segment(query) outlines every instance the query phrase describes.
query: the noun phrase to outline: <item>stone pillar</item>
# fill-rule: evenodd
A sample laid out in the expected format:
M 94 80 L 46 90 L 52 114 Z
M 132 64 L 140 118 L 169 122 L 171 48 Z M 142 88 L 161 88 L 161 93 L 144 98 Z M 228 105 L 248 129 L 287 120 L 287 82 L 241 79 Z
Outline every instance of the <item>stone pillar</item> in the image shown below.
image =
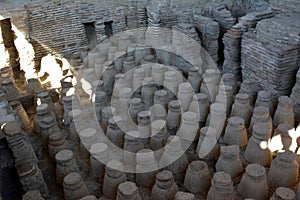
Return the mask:
M 42 195 L 43 193 L 43 197 L 49 197 L 49 193 L 48 188 L 44 180 L 42 173 L 36 164 L 29 162 L 23 162 L 25 163 L 17 164 L 17 171 L 21 182 L 23 186 L 23 191 L 38 190 Z
M 208 127 L 215 128 L 216 132 L 216 137 L 218 140 L 223 133 L 224 132 L 227 118 L 226 115 L 226 110 L 224 105 L 219 103 L 215 103 L 210 106 L 210 112 L 207 118 L 206 125 Z
M 49 140 L 49 136 L 55 133 L 60 132 L 60 130 L 56 121 L 54 117 L 52 116 L 47 117 L 43 118 L 39 124 L 40 128 L 40 133 L 42 142 L 42 146 L 44 150 L 47 150 L 48 148 Z
M 48 145 L 49 157 L 52 162 L 55 162 L 55 156 L 59 151 L 64 150 L 69 148 L 69 146 L 66 141 L 62 133 L 58 132 L 49 136 L 49 143 Z
M 219 91 L 216 97 L 215 103 L 220 103 L 224 105 L 226 109 L 226 113 L 227 117 L 230 116 L 231 111 L 233 103 L 233 93 L 232 88 L 231 86 L 227 86 L 220 83 L 219 87 Z
M 197 114 L 194 112 L 186 112 L 182 114 L 182 119 L 180 127 L 177 133 L 178 136 L 180 137 L 183 148 L 184 149 L 189 149 L 194 150 L 196 147 L 195 141 L 198 141 L 199 137 L 198 126 L 197 118 Z
M 118 147 L 123 149 L 124 143 L 124 136 L 125 134 L 121 128 L 119 127 L 121 122 L 122 122 L 122 118 L 118 116 L 115 116 L 109 119 L 109 125 L 107 129 L 106 135 L 109 140 Z
M 253 163 L 257 163 L 262 165 L 266 167 L 270 166 L 272 159 L 271 151 L 268 148 L 268 143 L 270 136 L 270 129 L 263 124 L 259 123 L 258 123 L 254 125 L 252 135 L 248 142 L 244 155 L 244 157 L 248 162 Z
M 137 119 L 138 113 L 139 113 L 144 110 L 144 106 L 141 99 L 139 98 L 132 98 L 134 99 L 130 99 L 129 104 L 130 104 L 129 109 L 128 111 L 131 118 L 136 125 L 137 123 Z
M 66 200 L 77 200 L 87 195 L 89 195 L 89 192 L 87 187 L 83 181 L 80 175 L 81 174 L 75 173 L 77 172 L 72 172 L 65 176 L 63 180 L 63 184 L 64 196 Z
M 223 39 L 224 47 L 224 58 L 223 71 L 226 73 L 233 73 L 237 81 L 241 81 L 242 80 L 241 57 L 241 51 L 242 31 L 242 27 L 238 24 L 233 26 L 229 31 L 228 29 L 226 34 L 225 32 Z
M 90 146 L 96 143 L 101 141 L 99 140 L 98 139 L 98 134 L 96 129 L 92 128 L 88 128 L 83 130 L 79 133 L 80 141 L 80 151 L 82 158 L 88 161 L 90 156 L 89 154 Z
M 148 149 L 143 149 L 139 151 L 138 150 L 136 157 L 136 161 L 137 165 L 136 166 L 136 184 L 139 186 L 145 187 L 150 189 L 153 186 L 155 182 L 155 176 L 157 172 L 158 168 L 157 163 L 154 156 L 154 152 Z
M 273 99 L 272 97 L 272 93 L 268 91 L 264 90 L 262 90 L 258 92 L 257 98 L 255 103 L 255 107 L 259 106 L 263 106 L 268 108 L 269 110 L 270 115 L 273 116 L 275 111 L 274 103 L 272 99 Z
M 150 108 L 153 104 L 154 98 L 155 86 L 154 81 L 152 77 L 147 77 L 149 78 L 145 78 L 142 85 L 142 99 L 146 110 L 150 109 Z
M 56 163 L 56 183 L 59 185 L 63 185 L 63 180 L 66 175 L 72 172 L 79 172 L 79 168 L 75 159 L 74 156 L 73 152 L 70 150 L 62 150 L 55 155 Z
M 183 192 L 177 192 L 175 196 L 175 200 L 194 200 L 195 198 L 194 194 Z
M 258 164 L 254 163 L 255 164 L 251 164 L 246 167 L 246 172 L 244 173 L 240 183 L 239 184 L 237 189 L 242 198 L 264 199 L 268 199 L 269 196 L 268 187 L 266 176 L 266 171 L 264 167 Z
M 164 152 L 159 163 L 160 168 L 165 167 L 165 168 L 173 173 L 175 181 L 179 181 L 177 182 L 183 181 L 185 172 L 188 166 L 189 162 L 184 150 L 182 147 L 180 137 L 176 136 L 171 136 L 168 138 L 168 142 L 167 144 L 164 148 Z
M 238 183 L 240 178 L 243 171 L 243 166 L 239 156 L 240 156 L 240 153 L 239 146 L 235 145 L 230 145 L 232 146 L 221 146 L 220 149 L 220 156 L 215 166 L 216 167 L 216 171 L 223 171 L 229 174 L 234 183 Z
M 177 131 L 179 128 L 181 120 L 181 115 L 180 102 L 177 100 L 172 100 L 174 101 L 170 101 L 168 105 L 168 112 L 166 121 L 167 123 L 168 132 L 172 135 L 176 135 Z
M 109 161 L 106 166 L 106 170 L 103 185 L 103 195 L 105 198 L 112 199 L 116 199 L 117 195 L 118 188 L 119 184 L 126 182 L 126 177 L 124 172 L 122 172 L 123 168 L 122 165 L 123 164 L 118 161 L 112 160 L 113 161 Z
M 233 183 L 231 179 L 230 175 L 224 172 L 216 172 L 213 177 L 212 181 L 212 185 L 209 190 L 207 196 L 207 200 L 214 200 L 223 199 L 230 200 L 235 199 L 235 197 L 233 189 Z
M 222 79 L 225 86 L 229 86 L 232 87 L 232 91 L 233 95 L 236 95 L 238 91 L 238 85 L 236 81 L 235 80 L 234 74 L 230 73 L 225 73 L 222 75 Z
M 291 99 L 289 97 L 285 96 L 281 96 L 278 100 L 278 104 L 277 109 L 274 116 L 273 123 L 275 129 L 279 124 L 283 123 L 287 123 L 293 126 L 295 125 L 294 118 L 293 103 Z
M 202 161 L 194 161 L 192 162 L 191 162 L 187 170 L 184 181 L 184 186 L 187 190 L 188 191 L 196 195 L 201 195 L 204 199 L 206 196 L 208 191 L 211 184 L 211 176 L 208 167 L 206 163 Z
M 228 119 L 228 123 L 225 130 L 224 138 L 224 142 L 228 145 L 232 145 L 236 144 L 237 145 L 241 148 L 245 148 L 248 142 L 247 130 L 246 129 L 244 123 L 244 119 L 239 117 L 231 117 Z
M 175 100 L 176 99 L 175 97 L 178 91 L 178 85 L 180 84 L 178 80 L 177 79 L 177 73 L 174 71 L 166 71 L 164 74 L 164 84 L 163 84 L 166 89 L 168 89 L 168 93 L 169 101 Z
M 256 108 L 255 106 L 253 113 L 250 124 L 249 129 L 248 129 L 250 134 L 252 134 L 253 128 L 254 125 L 258 123 L 262 123 L 266 125 L 271 131 L 272 134 L 273 132 L 273 124 L 271 116 L 270 116 L 268 108 L 264 106 L 257 106 Z
M 178 90 L 177 97 L 181 104 L 181 108 L 183 112 L 184 112 L 188 111 L 190 104 L 191 103 L 193 99 L 194 93 L 193 89 L 189 83 L 182 83 L 178 86 Z
M 101 112 L 105 106 L 106 107 L 108 104 L 108 99 L 109 101 L 108 97 L 104 91 L 97 91 L 95 94 L 95 103 L 94 101 L 96 115 L 99 122 L 101 122 L 102 117 Z
M 139 131 L 128 131 L 125 136 L 124 149 L 125 151 L 123 157 L 124 155 L 124 164 L 129 168 L 135 169 L 136 165 L 136 157 L 135 153 L 144 148 L 144 146 L 140 139 L 141 135 Z
M 163 108 L 167 109 L 168 101 L 169 100 L 168 97 L 168 91 L 166 90 L 159 90 L 155 92 L 154 95 L 154 104 L 158 104 L 162 106 Z
M 155 184 L 152 189 L 151 194 L 151 200 L 158 200 L 156 199 L 165 200 L 174 199 L 175 196 L 178 191 L 178 187 L 174 181 L 174 179 L 172 173 L 172 172 L 165 170 L 156 175 L 156 180 Z
M 12 122 L 7 122 L 4 126 L 2 131 L 6 134 L 6 138 L 8 142 L 8 144 L 12 151 L 14 156 L 16 165 L 23 164 L 21 163 L 27 162 L 34 163 L 38 164 L 38 160 L 34 151 L 31 145 L 31 144 L 26 141 L 25 136 L 18 122 L 14 121 Z
M 203 80 L 201 74 L 201 73 L 196 67 L 193 67 L 189 70 L 188 75 L 188 81 L 191 85 L 192 89 L 193 87 L 194 93 L 198 93 L 200 89 L 201 84 Z
M 234 103 L 232 107 L 231 114 L 231 116 L 235 116 L 243 118 L 245 122 L 245 126 L 248 127 L 249 127 L 252 114 L 252 109 L 250 105 L 250 100 L 248 95 L 246 94 L 238 94 L 235 96 L 235 100 Z
M 23 195 L 22 200 L 44 200 L 44 199 L 41 194 L 40 191 L 36 190 L 32 190 L 27 192 Z
M 298 163 L 296 161 L 296 155 L 292 152 L 288 150 L 288 151 L 281 152 L 277 153 L 277 155 L 272 162 L 267 176 L 268 180 L 268 184 L 270 188 L 271 191 L 275 191 L 277 187 L 287 187 L 291 189 L 295 189 L 297 182 L 298 184 L 299 167 Z
M 154 79 L 155 84 L 156 84 L 161 87 L 163 84 L 164 80 L 164 76 L 165 66 L 160 64 L 155 64 L 152 66 L 151 77 L 155 78 Z
M 289 200 L 296 199 L 296 195 L 294 191 L 288 188 L 282 187 L 278 187 L 280 188 L 277 188 L 275 192 L 274 191 L 272 198 L 271 196 L 270 200 Z
M 140 197 L 139 191 L 135 183 L 131 182 L 123 182 L 125 183 L 121 183 L 118 187 L 117 196 L 116 200 L 124 200 L 131 199 L 138 200 L 142 200 L 141 195 Z
M 220 151 L 219 149 L 219 145 L 217 142 L 216 133 L 216 129 L 211 127 L 204 127 L 200 129 L 200 136 L 196 151 L 200 159 L 208 160 L 214 162 L 219 156 Z
M 140 134 L 140 139 L 144 145 L 145 145 L 149 144 L 151 135 L 151 126 L 150 111 L 143 111 L 139 113 L 137 118 L 138 124 L 137 130 L 139 131 L 141 135 Z
M 134 96 L 140 97 L 141 93 L 141 88 L 143 81 L 145 77 L 145 70 L 142 66 L 141 68 L 135 69 L 133 75 L 132 81 L 132 85 L 133 93 L 136 95 Z
M 106 134 L 106 130 L 108 126 L 108 121 L 112 116 L 113 118 L 113 114 L 116 112 L 116 108 L 109 106 L 105 107 L 102 110 L 102 119 L 100 124 L 102 128 L 102 129 Z
M 31 123 L 29 118 L 21 103 L 17 101 L 14 101 L 10 102 L 10 104 L 13 110 L 14 110 L 21 120 L 21 125 L 22 129 L 27 131 L 31 131 Z
M 104 174 L 105 174 L 105 165 L 108 160 L 108 145 L 104 143 L 96 143 L 91 146 L 90 151 L 91 156 L 90 157 L 90 166 L 89 173 L 90 177 L 97 181 L 100 185 L 101 189 L 102 190 Z
M 149 145 L 152 151 L 153 149 L 155 157 L 157 161 L 159 161 L 162 155 L 164 146 L 166 145 L 167 141 L 167 140 L 170 135 L 167 130 L 166 125 L 166 121 L 162 120 L 156 120 L 151 123 L 151 132 L 152 132 Z

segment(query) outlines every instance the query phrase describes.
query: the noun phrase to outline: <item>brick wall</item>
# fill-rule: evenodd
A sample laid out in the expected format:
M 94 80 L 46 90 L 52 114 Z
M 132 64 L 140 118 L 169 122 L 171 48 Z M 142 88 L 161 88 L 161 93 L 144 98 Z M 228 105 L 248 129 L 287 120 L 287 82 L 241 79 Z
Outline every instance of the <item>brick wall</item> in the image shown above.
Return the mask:
M 86 36 L 84 27 L 80 20 L 79 16 L 73 14 L 70 9 L 61 4 L 51 4 L 47 5 L 35 4 L 24 6 L 28 11 L 28 20 L 29 34 L 30 40 L 33 45 L 35 49 L 36 55 L 36 59 L 39 59 L 49 53 L 56 55 L 62 55 L 66 54 L 75 53 L 82 48 L 87 47 L 88 41 Z

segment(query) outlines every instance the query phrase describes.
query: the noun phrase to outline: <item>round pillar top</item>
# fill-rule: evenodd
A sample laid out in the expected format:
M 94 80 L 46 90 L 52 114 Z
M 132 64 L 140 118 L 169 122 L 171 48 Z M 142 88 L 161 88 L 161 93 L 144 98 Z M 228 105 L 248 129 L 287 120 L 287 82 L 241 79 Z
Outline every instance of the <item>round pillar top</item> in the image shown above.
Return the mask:
M 70 173 L 64 177 L 63 183 L 66 185 L 75 185 L 81 182 L 82 180 L 82 179 L 79 173 L 76 172 L 72 172 Z
M 74 153 L 70 150 L 62 150 L 58 152 L 55 156 L 56 161 L 59 163 L 65 163 L 71 161 L 74 157 Z
M 173 179 L 173 175 L 172 172 L 171 172 L 167 170 L 163 170 L 163 171 L 159 173 L 156 175 L 156 179 L 159 181 L 166 182 L 164 181 L 168 181 L 172 179 Z
M 88 196 L 83 197 L 78 200 L 97 200 L 96 196 L 92 195 L 88 195 Z
M 108 162 L 106 166 L 106 169 L 121 171 L 123 170 L 123 165 L 120 161 L 114 160 L 112 160 Z
M 138 190 L 138 189 L 135 183 L 131 182 L 125 182 L 120 184 L 119 184 L 118 188 L 118 192 L 119 192 L 126 197 L 133 196 L 131 195 L 137 194 Z
M 177 192 L 175 196 L 175 200 L 193 200 L 195 199 L 195 195 L 191 193 L 184 192 L 178 191 L 180 192 Z
M 182 117 L 182 120 L 187 123 L 195 123 L 197 119 L 197 114 L 194 112 L 185 112 Z
M 168 94 L 167 90 L 159 90 L 157 91 L 153 94 L 157 97 L 166 97 Z
M 154 129 L 154 132 L 158 132 L 162 130 L 163 130 L 163 129 L 166 125 L 166 121 L 164 120 L 156 120 L 151 123 L 152 132 Z
M 235 117 L 230 117 L 228 120 L 228 124 L 229 124 L 235 127 L 244 127 L 244 119 L 240 117 L 234 116 Z
M 136 140 L 140 138 L 141 134 L 139 131 L 130 131 L 126 133 L 125 138 L 127 140 Z
M 103 153 L 108 149 L 108 145 L 105 143 L 98 143 L 91 145 L 90 150 L 89 152 L 92 154 L 96 154 Z
M 258 123 L 254 124 L 253 128 L 253 132 L 252 134 L 257 138 L 263 140 L 267 140 L 269 138 L 270 134 L 269 135 L 270 131 L 270 128 L 263 123 Z
M 265 175 L 266 174 L 266 170 L 265 169 L 262 165 L 255 163 L 251 164 L 249 164 L 246 168 L 246 172 L 250 177 L 259 178 Z
M 49 140 L 54 142 L 59 141 L 65 138 L 63 137 L 62 133 L 58 132 L 56 133 L 52 133 L 54 134 L 49 135 Z
M 210 106 L 211 112 L 211 113 L 216 114 L 224 114 L 226 113 L 226 109 L 224 105 L 220 103 L 214 103 Z
M 237 145 L 232 145 L 228 146 L 221 146 L 220 149 L 221 155 L 225 157 L 235 157 L 239 155 L 240 151 L 239 146 Z
M 49 105 L 45 103 L 43 103 L 37 106 L 37 113 L 44 112 L 44 111 L 48 111 Z
M 268 108 L 264 106 L 256 106 L 253 111 L 253 114 L 261 116 L 269 116 L 269 108 Z
M 235 100 L 236 101 L 238 101 L 242 103 L 248 103 L 250 100 L 250 98 L 248 94 L 242 93 L 240 93 L 236 95 Z
M 91 138 L 92 137 L 96 135 L 97 133 L 96 129 L 92 128 L 88 128 L 84 129 L 81 131 L 79 133 L 80 138 L 85 139 Z
M 131 103 L 129 104 L 133 106 L 137 106 L 141 105 L 142 102 L 141 98 L 133 98 L 131 99 L 130 99 L 129 103 Z
M 145 164 L 149 162 L 150 161 L 155 161 L 154 154 L 154 152 L 150 149 L 141 149 L 141 150 L 137 152 L 136 159 L 137 163 L 140 164 Z
M 13 122 L 8 122 L 4 125 L 3 130 L 4 133 L 8 136 L 14 136 L 14 135 L 22 133 L 22 131 L 21 127 L 17 121 L 11 121 Z
M 183 82 L 185 83 L 181 83 L 178 87 L 178 91 L 182 93 L 192 93 L 193 91 L 192 87 L 191 86 L 188 82 Z
M 220 172 L 216 172 L 213 177 L 213 184 L 211 185 L 217 184 L 221 186 L 225 186 L 225 187 L 232 184 L 231 176 L 229 174 L 222 171 Z
M 168 105 L 169 108 L 178 109 L 180 109 L 181 105 L 179 100 L 172 100 L 174 101 L 170 101 Z
M 130 88 L 125 87 L 127 88 L 122 88 L 122 89 L 119 93 L 119 97 L 122 98 L 130 98 L 132 91 L 132 89 Z
M 282 187 L 278 187 L 273 195 L 276 198 L 274 199 L 285 200 L 292 200 L 296 199 L 296 195 L 294 191 L 288 188 Z
M 104 118 L 110 118 L 113 114 L 114 113 L 116 112 L 116 108 L 109 106 L 107 106 L 102 109 L 102 114 Z
M 208 168 L 207 164 L 203 161 L 198 160 L 196 161 L 192 161 L 189 166 L 189 168 L 193 171 L 200 171 L 204 169 L 208 169 Z

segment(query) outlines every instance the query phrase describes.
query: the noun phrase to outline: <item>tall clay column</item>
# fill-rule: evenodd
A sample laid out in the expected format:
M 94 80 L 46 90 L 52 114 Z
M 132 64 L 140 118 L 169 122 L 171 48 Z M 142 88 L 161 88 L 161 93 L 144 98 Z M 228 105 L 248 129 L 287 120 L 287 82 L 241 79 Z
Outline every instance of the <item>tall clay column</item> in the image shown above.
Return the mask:
M 230 175 L 224 172 L 216 172 L 213 177 L 212 181 L 212 185 L 210 188 L 207 196 L 207 200 L 216 200 L 220 199 L 227 200 L 231 200 L 235 199 L 235 197 L 233 189 L 233 183 L 231 179 Z
M 49 191 L 47 186 L 44 180 L 43 175 L 41 171 L 38 166 L 34 163 L 26 162 L 22 163 L 17 165 L 17 170 L 19 175 L 20 181 L 21 182 L 23 186 L 23 190 L 26 191 L 35 190 L 39 190 L 42 195 L 46 198 L 47 197 L 49 197 Z
M 137 200 L 142 200 L 141 195 L 140 197 L 139 191 L 135 183 L 131 182 L 123 182 L 125 183 L 121 183 L 118 187 L 117 196 L 116 200 L 130 200 L 128 199 Z
M 81 175 L 75 172 L 71 172 L 73 173 L 70 173 L 64 177 L 63 184 L 64 196 L 66 200 L 78 200 L 78 199 L 87 195 L 89 195 L 89 192 L 87 187 L 80 176 Z
M 164 148 L 164 153 L 163 153 L 160 161 L 159 164 L 160 167 L 166 167 L 166 169 L 172 172 L 174 176 L 175 181 L 179 181 L 177 182 L 183 181 L 185 172 L 188 166 L 189 162 L 186 154 L 182 147 L 181 143 L 181 139 L 177 136 L 171 136 L 168 138 L 168 142 L 167 144 Z
M 55 155 L 56 163 L 57 163 L 56 168 L 56 183 L 59 185 L 63 185 L 63 180 L 66 175 L 72 172 L 79 172 L 79 168 L 76 161 L 74 157 L 74 153 L 70 150 L 62 150 Z
M 224 48 L 224 55 L 225 61 L 224 59 L 223 69 L 225 73 L 231 73 L 235 75 L 237 81 L 241 81 L 242 79 L 241 66 L 241 49 L 242 33 L 242 29 L 241 25 L 237 24 L 237 25 L 232 26 L 232 28 L 225 33 L 223 38 Z
M 137 162 L 136 169 L 136 183 L 139 187 L 140 186 L 148 188 L 151 188 L 155 182 L 155 177 L 158 170 L 157 162 L 155 159 L 153 151 L 152 151 L 148 149 L 143 149 L 139 151 L 138 150 L 136 157 L 136 164 Z
M 117 195 L 118 188 L 119 184 L 123 183 L 126 181 L 126 177 L 124 172 L 122 172 L 123 168 L 122 165 L 123 164 L 118 161 L 112 160 L 113 161 L 109 161 L 106 166 L 106 170 L 104 179 L 103 184 L 103 195 L 105 198 L 112 199 L 116 199 Z
M 26 141 L 25 136 L 18 122 L 14 121 L 13 122 L 9 122 L 5 124 L 3 128 L 3 132 L 6 134 L 6 138 L 8 142 L 8 144 L 12 151 L 15 158 L 15 161 L 16 165 L 21 164 L 25 162 L 28 162 L 37 164 L 38 160 L 34 151 L 31 145 L 31 144 Z
M 243 176 L 238 186 L 238 192 L 241 196 L 243 198 L 265 199 L 269 198 L 268 186 L 266 176 L 266 171 L 264 167 L 258 164 L 254 163 L 247 166 L 246 171 Z
M 187 170 L 184 181 L 184 185 L 187 190 L 197 196 L 199 196 L 199 195 L 204 198 L 206 197 L 208 191 L 211 184 L 211 176 L 208 167 L 206 163 L 202 161 L 194 161 L 192 162 L 191 162 Z
M 178 191 L 178 187 L 174 181 L 174 179 L 172 173 L 172 172 L 165 170 L 156 175 L 156 182 L 152 189 L 151 194 L 151 200 L 165 200 L 174 199 L 175 196 Z

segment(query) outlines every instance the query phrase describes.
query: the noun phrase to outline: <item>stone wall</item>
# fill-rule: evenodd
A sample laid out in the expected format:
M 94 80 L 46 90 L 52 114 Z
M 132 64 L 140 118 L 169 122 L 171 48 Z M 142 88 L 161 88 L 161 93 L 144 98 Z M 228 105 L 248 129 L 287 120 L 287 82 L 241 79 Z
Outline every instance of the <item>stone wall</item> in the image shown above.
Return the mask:
M 291 15 L 278 16 L 258 22 L 255 32 L 248 32 L 243 35 L 242 44 L 242 61 L 241 65 L 244 79 L 252 80 L 261 84 L 265 90 L 271 91 L 276 98 L 282 95 L 288 95 L 290 94 L 295 83 L 295 75 L 300 66 L 300 50 L 299 45 L 300 39 L 299 35 L 300 31 L 299 14 Z
M 45 5 L 37 4 L 32 5 L 27 5 L 26 8 L 28 11 L 28 20 L 29 34 L 30 40 L 33 45 L 35 49 L 36 55 L 36 60 L 41 58 L 49 53 L 56 55 L 60 54 L 64 54 L 75 53 L 82 48 L 87 47 L 88 43 L 85 33 L 85 29 L 78 16 L 74 15 L 69 8 L 61 4 Z

